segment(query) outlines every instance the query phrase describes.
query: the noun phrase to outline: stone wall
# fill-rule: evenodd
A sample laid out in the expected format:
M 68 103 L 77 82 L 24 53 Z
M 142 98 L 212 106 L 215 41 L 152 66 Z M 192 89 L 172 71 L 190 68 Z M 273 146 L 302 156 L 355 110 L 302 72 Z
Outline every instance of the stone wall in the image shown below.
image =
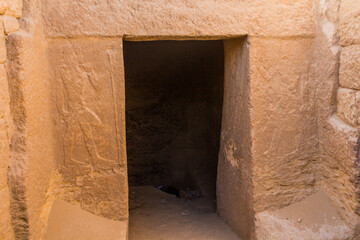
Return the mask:
M 297 201 L 314 191 L 317 179 L 313 166 L 318 161 L 315 157 L 319 147 L 317 139 L 316 92 L 312 63 L 314 47 L 315 27 L 312 0 L 288 1 L 269 0 L 246 1 L 215 1 L 211 0 L 195 1 L 123 1 L 119 2 L 91 1 L 67 1 L 53 0 L 43 4 L 46 37 L 51 41 L 49 48 L 53 86 L 57 88 L 56 93 L 55 128 L 58 133 L 55 137 L 60 146 L 65 146 L 65 152 L 73 151 L 73 155 L 64 155 L 60 147 L 55 157 L 64 178 L 56 187 L 65 189 L 57 196 L 69 201 L 78 202 L 83 208 L 106 217 L 126 220 L 127 196 L 126 154 L 121 154 L 117 164 L 92 161 L 99 158 L 90 152 L 92 141 L 87 142 L 84 138 L 93 139 L 99 150 L 99 156 L 125 152 L 125 127 L 122 123 L 126 113 L 121 105 L 124 100 L 123 77 L 121 71 L 123 63 L 115 57 L 122 55 L 121 40 L 185 40 L 238 39 L 228 45 L 228 51 L 234 49 L 234 53 L 228 53 L 229 58 L 225 67 L 229 77 L 242 84 L 234 83 L 234 89 L 224 89 L 235 98 L 240 97 L 242 109 L 234 116 L 235 106 L 230 98 L 227 118 L 229 127 L 235 129 L 227 133 L 225 124 L 222 134 L 224 138 L 220 152 L 218 196 L 220 213 L 240 235 L 250 238 L 255 238 L 254 216 L 256 212 L 277 209 Z M 112 68 L 114 72 L 113 82 L 119 86 L 118 110 L 115 115 L 100 108 L 108 105 L 106 91 L 111 90 L 107 85 Z M 121 120 L 117 130 L 109 132 L 100 124 L 117 119 Z M 249 66 L 248 78 L 241 73 L 237 73 L 237 69 L 247 70 L 240 64 L 248 62 Z M 72 112 L 84 113 L 83 117 L 72 123 Z M 116 138 L 115 133 L 120 135 L 119 145 L 107 140 Z M 93 113 L 98 117 L 98 122 L 86 123 L 87 119 L 97 119 Z M 67 127 L 71 123 L 72 134 L 67 134 Z M 249 86 L 243 96 L 241 86 Z M 107 57 L 103 54 L 109 51 L 114 54 Z M 104 90 L 97 87 L 101 83 L 105 84 Z M 93 132 L 93 136 L 86 137 L 87 132 Z M 242 66 L 235 67 L 234 60 Z M 233 191 L 229 186 L 234 186 L 237 192 Z M 120 186 L 114 191 L 114 184 Z M 238 187 L 239 182 L 245 183 Z M 243 127 L 244 120 L 247 125 Z
M 277 209 L 297 201 L 319 189 L 325 189 L 341 207 L 343 215 L 355 226 L 359 218 L 350 214 L 359 212 L 359 157 L 360 67 L 359 4 L 357 0 L 289 0 L 223 1 L 206 0 L 174 1 L 105 1 L 71 0 L 24 1 L 24 8 L 20 0 L 0 0 L 0 156 L 0 200 L 4 203 L 0 207 L 0 238 L 13 238 L 13 227 L 18 238 L 38 238 L 45 223 L 49 205 L 56 197 L 80 205 L 84 209 L 108 218 L 128 220 L 127 170 L 125 136 L 125 96 L 122 40 L 198 40 L 225 39 L 225 95 L 225 102 L 219 166 L 218 196 L 219 214 L 245 239 L 256 238 L 254 221 L 257 213 Z
M 2 227 L 12 228 L 10 233 L 5 231 L 0 231 L 10 238 L 15 235 L 16 239 L 25 239 L 29 238 L 38 239 L 41 234 L 44 224 L 41 217 L 46 199 L 46 194 L 54 167 L 53 146 L 53 129 L 50 117 L 51 112 L 50 105 L 50 87 L 47 74 L 47 61 L 45 57 L 46 42 L 43 37 L 41 22 L 40 5 L 40 1 L 1 1 L 1 13 L 5 13 L 1 18 L 1 33 L 4 31 L 6 35 L 6 46 L 1 42 L 2 68 L 5 64 L 6 72 L 2 69 L 1 73 L 3 97 L 6 104 L 0 104 L 4 109 L 3 118 L 4 126 L 1 130 L 4 137 L 1 138 L 2 144 L 2 150 L 1 169 L 2 179 L 1 186 L 6 186 L 2 192 L 7 193 L 10 203 L 10 210 L 0 216 L 11 215 L 11 224 L 1 224 Z M 8 208 L 7 203 L 0 206 Z M 1 41 L 5 40 L 2 34 Z M 6 199 L 1 201 L 6 203 Z
M 360 78 L 359 76 L 360 72 L 360 36 L 358 27 L 360 23 L 360 4 L 358 1 L 350 0 L 342 0 L 341 2 L 339 16 L 339 35 L 341 48 L 339 79 L 339 87 L 337 97 L 337 114 L 344 122 L 353 127 L 358 127 L 360 124 Z
M 339 207 L 340 212 L 350 225 L 355 226 L 359 221 L 357 213 L 359 201 L 357 193 L 358 179 L 358 162 L 357 157 L 359 135 L 357 119 L 360 115 L 357 111 L 359 103 L 356 85 L 357 54 L 355 45 L 357 31 L 353 31 L 356 24 L 356 15 L 359 11 L 359 5 L 358 1 L 334 0 L 319 1 L 317 7 L 317 36 L 315 42 L 315 63 L 317 87 L 317 106 L 320 150 L 318 157 L 321 161 L 318 167 L 318 187 L 326 190 L 331 198 Z
M 10 163 L 11 154 L 10 153 L 10 144 L 13 131 L 13 124 L 10 112 L 10 95 L 7 74 L 7 51 L 5 42 L 8 35 L 15 31 L 19 30 L 18 18 L 20 18 L 22 14 L 22 1 L 20 0 L 13 1 L 1 0 L 0 3 L 0 203 L 0 239 L 14 239 L 14 231 L 11 223 L 10 206 L 10 191 L 8 183 L 8 170 Z
M 67 201 L 78 203 L 84 209 L 96 214 L 104 216 L 112 219 L 123 220 L 128 218 L 128 192 L 125 141 L 125 119 L 124 78 L 122 44 L 122 38 L 94 38 L 84 39 L 57 39 L 50 42 L 48 55 L 52 68 L 51 83 L 53 87 L 54 106 L 55 138 L 57 142 L 56 155 L 55 159 L 59 170 L 63 177 L 63 182 L 57 184 L 57 188 L 63 189 L 64 194 L 57 195 L 58 198 L 63 198 Z
M 339 87 L 337 93 L 337 115 L 348 127 L 352 133 L 345 132 L 346 134 L 351 136 L 348 141 L 352 149 L 349 151 L 351 155 L 344 164 L 348 169 L 346 172 L 352 187 L 351 191 L 347 191 L 347 204 L 353 212 L 360 214 L 360 161 L 359 157 L 360 145 L 360 139 L 358 134 L 360 123 L 360 38 L 359 30 L 360 20 L 360 2 L 352 0 L 341 0 L 339 12 L 339 27 L 338 31 L 339 37 L 339 41 L 341 48 L 341 53 L 339 61 Z

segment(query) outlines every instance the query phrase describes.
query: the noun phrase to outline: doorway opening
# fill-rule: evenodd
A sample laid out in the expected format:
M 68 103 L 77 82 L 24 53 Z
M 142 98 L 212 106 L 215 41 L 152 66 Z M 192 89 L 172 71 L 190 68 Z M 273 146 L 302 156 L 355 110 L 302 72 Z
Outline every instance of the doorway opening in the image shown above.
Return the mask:
M 224 52 L 223 41 L 172 41 L 124 42 L 125 87 L 126 103 L 126 130 L 128 175 L 130 203 L 130 239 L 151 239 L 151 234 L 155 234 L 157 239 L 168 231 L 194 226 L 193 221 L 203 221 L 202 225 L 195 224 L 198 228 L 207 228 L 208 234 L 212 234 L 207 223 L 213 222 L 216 217 L 216 183 L 222 112 L 224 76 Z M 182 226 L 177 225 L 187 216 L 192 216 L 192 219 L 187 219 Z M 229 228 L 223 223 L 226 230 L 233 234 Z M 205 220 L 203 216 L 212 216 Z M 184 235 L 185 239 L 191 235 Z M 229 235 L 227 239 L 233 239 Z M 163 231 L 164 225 L 167 230 Z

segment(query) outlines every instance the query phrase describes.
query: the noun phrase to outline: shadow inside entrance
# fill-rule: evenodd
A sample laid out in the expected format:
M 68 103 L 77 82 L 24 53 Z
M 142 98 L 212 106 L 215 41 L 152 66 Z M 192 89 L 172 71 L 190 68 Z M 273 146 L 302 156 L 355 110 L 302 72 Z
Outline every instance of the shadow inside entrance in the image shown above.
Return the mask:
M 230 239 L 235 235 L 216 214 L 216 181 L 221 125 L 224 76 L 224 49 L 222 41 L 156 41 L 154 42 L 124 42 L 127 148 L 129 185 L 130 189 L 130 239 Z M 214 238 L 216 232 L 220 233 L 219 238 Z M 221 234 L 230 234 L 226 237 Z

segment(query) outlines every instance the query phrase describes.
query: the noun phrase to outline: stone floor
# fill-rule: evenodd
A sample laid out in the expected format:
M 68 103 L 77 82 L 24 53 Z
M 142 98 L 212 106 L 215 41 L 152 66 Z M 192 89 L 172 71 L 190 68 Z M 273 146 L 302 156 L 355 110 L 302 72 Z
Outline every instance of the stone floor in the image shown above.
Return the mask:
M 83 210 L 78 206 L 73 205 L 62 200 L 58 199 L 53 204 L 49 219 L 45 240 L 110 240 L 126 240 L 127 223 L 124 221 L 116 221 L 100 217 Z
M 215 201 L 204 198 L 200 198 L 191 200 L 184 200 L 163 192 L 156 188 L 151 186 L 142 186 L 138 187 L 131 187 L 129 192 L 130 198 L 130 213 L 129 240 L 181 240 L 185 239 L 190 240 L 240 240 L 237 236 L 231 229 L 215 212 Z

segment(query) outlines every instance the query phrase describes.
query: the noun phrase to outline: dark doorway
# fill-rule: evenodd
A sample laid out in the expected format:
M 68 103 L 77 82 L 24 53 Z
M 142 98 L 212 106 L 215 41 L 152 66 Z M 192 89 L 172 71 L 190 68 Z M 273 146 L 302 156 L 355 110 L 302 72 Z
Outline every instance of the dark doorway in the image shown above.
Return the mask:
M 124 42 L 124 49 L 126 88 L 126 115 L 127 147 L 129 186 L 150 185 L 173 185 L 179 188 L 187 188 L 200 189 L 204 196 L 215 197 L 216 185 L 216 177 L 218 157 L 222 111 L 224 62 L 223 41 L 155 41 L 151 42 Z
M 184 200 L 178 199 L 179 203 L 186 201 L 201 202 L 202 207 L 206 201 L 208 212 L 214 213 L 216 209 L 216 182 L 222 111 L 224 74 L 224 54 L 223 41 L 149 41 L 147 42 L 124 42 L 125 85 L 126 105 L 126 117 L 128 173 L 130 192 L 130 237 L 132 225 L 132 211 L 144 205 L 145 198 L 158 199 L 151 191 L 159 191 L 153 186 L 171 186 L 181 190 L 195 190 L 201 192 L 201 196 L 196 200 Z M 153 208 L 157 206 L 153 201 L 147 205 L 155 204 Z M 161 194 L 158 201 L 164 200 Z M 144 189 L 138 186 L 149 186 Z

